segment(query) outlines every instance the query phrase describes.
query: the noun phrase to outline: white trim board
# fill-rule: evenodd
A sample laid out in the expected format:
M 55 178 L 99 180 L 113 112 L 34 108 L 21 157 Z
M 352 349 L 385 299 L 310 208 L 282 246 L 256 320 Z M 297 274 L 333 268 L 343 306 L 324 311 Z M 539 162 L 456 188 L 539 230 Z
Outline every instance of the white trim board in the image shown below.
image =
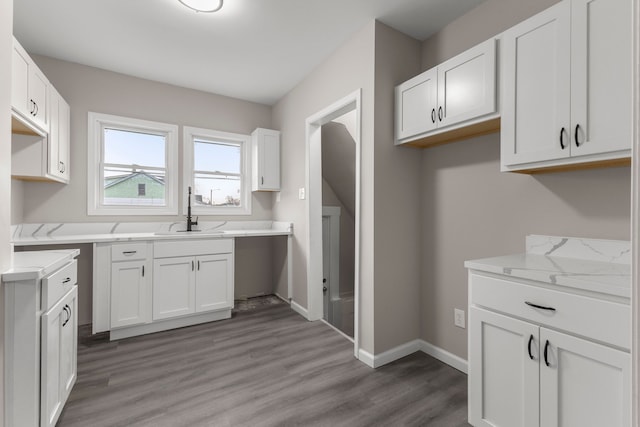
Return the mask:
M 291 298 L 290 306 L 293 310 L 305 318 L 306 320 L 310 320 L 308 310 L 297 303 L 292 299 Z
M 460 357 L 449 352 L 432 344 L 420 339 L 417 339 L 388 350 L 382 353 L 375 355 L 361 349 L 359 351 L 359 360 L 373 368 L 377 368 L 414 353 L 420 351 L 456 369 L 465 374 L 468 372 L 468 362 Z

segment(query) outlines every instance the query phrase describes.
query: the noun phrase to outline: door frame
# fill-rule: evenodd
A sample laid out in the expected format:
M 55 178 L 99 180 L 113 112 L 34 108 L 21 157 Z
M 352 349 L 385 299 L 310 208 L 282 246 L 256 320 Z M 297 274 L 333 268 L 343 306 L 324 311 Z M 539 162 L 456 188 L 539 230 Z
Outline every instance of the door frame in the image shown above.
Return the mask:
M 308 257 L 307 268 L 307 312 L 308 320 L 313 321 L 322 319 L 323 309 L 322 276 L 323 272 L 322 251 L 322 178 L 321 143 L 321 127 L 348 112 L 355 110 L 356 114 L 355 139 L 355 217 L 354 320 L 354 357 L 358 358 L 359 340 L 360 286 L 360 245 L 361 211 L 360 205 L 361 189 L 361 104 L 362 90 L 358 89 L 306 119 L 305 128 L 306 168 L 306 186 L 307 190 L 306 207 L 308 221 L 307 250 Z
M 640 16 L 640 0 L 633 0 L 632 25 L 632 45 L 633 71 L 631 116 L 632 120 L 632 155 L 631 210 L 632 276 L 631 302 L 632 310 L 632 346 L 631 350 L 632 366 L 632 415 L 632 425 L 640 426 L 640 294 L 640 279 L 639 275 L 640 261 L 640 135 Z

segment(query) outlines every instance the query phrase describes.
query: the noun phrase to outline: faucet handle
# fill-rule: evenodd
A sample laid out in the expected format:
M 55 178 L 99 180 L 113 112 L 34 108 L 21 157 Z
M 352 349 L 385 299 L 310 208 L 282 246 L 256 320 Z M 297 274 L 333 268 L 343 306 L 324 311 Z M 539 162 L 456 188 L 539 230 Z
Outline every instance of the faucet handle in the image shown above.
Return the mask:
M 196 216 L 196 218 L 194 222 L 191 223 L 194 225 L 198 225 L 198 218 L 200 217 Z

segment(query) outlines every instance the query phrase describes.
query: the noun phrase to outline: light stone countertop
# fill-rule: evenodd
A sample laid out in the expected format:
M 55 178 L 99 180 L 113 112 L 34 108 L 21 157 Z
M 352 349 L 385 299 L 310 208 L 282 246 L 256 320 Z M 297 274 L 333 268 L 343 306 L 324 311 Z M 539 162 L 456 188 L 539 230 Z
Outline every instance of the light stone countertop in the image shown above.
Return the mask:
M 548 285 L 571 288 L 625 298 L 631 298 L 630 242 L 626 241 L 569 238 L 531 235 L 527 237 L 527 252 L 517 254 L 466 261 L 465 265 L 468 269 L 501 275 L 511 278 L 530 280 Z
M 54 250 L 36 251 L 14 252 L 13 267 L 7 271 L 3 273 L 1 277 L 3 282 L 19 281 L 24 280 L 36 280 L 46 276 L 56 271 L 72 260 L 80 254 L 80 249 L 67 249 L 63 250 Z
M 181 222 L 176 222 L 104 223 L 64 223 L 22 224 L 12 227 L 12 243 L 16 246 L 47 245 L 56 244 L 71 244 L 151 240 L 199 239 L 271 236 L 288 236 L 293 234 L 293 224 L 288 222 L 262 221 L 224 221 L 206 222 L 202 221 L 197 228 L 200 232 L 186 233 L 177 231 L 184 229 L 185 224 Z

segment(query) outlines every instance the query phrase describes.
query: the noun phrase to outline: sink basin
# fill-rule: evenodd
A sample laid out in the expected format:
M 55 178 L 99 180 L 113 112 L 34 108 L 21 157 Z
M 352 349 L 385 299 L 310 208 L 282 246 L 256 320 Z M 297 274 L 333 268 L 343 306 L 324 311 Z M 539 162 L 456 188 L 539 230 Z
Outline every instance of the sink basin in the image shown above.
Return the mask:
M 174 236 L 187 235 L 221 235 L 225 233 L 223 230 L 203 230 L 185 231 L 181 231 L 176 230 L 172 231 L 165 231 L 155 232 L 154 235 L 163 236 L 176 235 Z

